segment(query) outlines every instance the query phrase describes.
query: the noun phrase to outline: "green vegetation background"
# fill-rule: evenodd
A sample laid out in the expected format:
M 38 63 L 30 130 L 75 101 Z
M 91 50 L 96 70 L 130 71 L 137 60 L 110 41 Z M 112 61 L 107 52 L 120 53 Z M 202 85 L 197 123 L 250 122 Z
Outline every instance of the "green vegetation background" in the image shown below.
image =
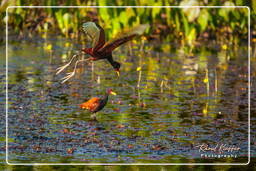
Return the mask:
M 85 8 L 81 9 L 69 8 L 43 8 L 34 10 L 30 10 L 23 8 L 8 8 L 9 19 L 8 17 L 9 30 L 12 34 L 14 32 L 22 35 L 39 33 L 44 37 L 51 33 L 60 34 L 68 38 L 80 38 L 81 24 L 86 21 L 91 20 L 96 20 L 103 26 L 106 31 L 106 36 L 111 37 L 116 34 L 122 29 L 136 25 L 140 23 L 150 23 L 152 27 L 147 31 L 147 35 L 153 37 L 157 34 L 163 37 L 167 35 L 170 42 L 179 38 L 184 43 L 194 46 L 194 41 L 201 38 L 204 34 L 208 34 L 210 38 L 222 39 L 224 32 L 230 32 L 240 38 L 247 39 L 248 27 L 248 8 L 241 9 L 221 8 L 214 10 L 207 8 L 191 8 L 187 9 L 169 8 L 153 8 L 149 9 L 141 8 L 117 8 L 113 9 L 101 8 Z M 38 0 L 34 1 L 30 0 L 2 0 L 0 8 L 0 30 L 0 35 L 4 35 L 4 29 L 6 17 L 5 13 L 7 6 L 31 6 L 29 5 L 57 6 L 61 5 L 66 6 L 130 6 L 145 6 L 149 5 L 156 6 L 195 6 L 199 5 L 204 6 L 248 6 L 251 10 L 252 31 L 256 26 L 254 25 L 256 8 L 256 1 L 240 0 L 233 0 L 227 1 L 223 0 L 217 1 L 200 0 L 196 1 L 186 0 L 180 1 L 168 0 L 170 1 L 158 0 L 119 1 L 115 0 L 109 1 L 102 0 L 91 1 L 73 0 L 48 0 L 42 1 Z M 229 41 L 235 41 L 236 37 L 232 36 Z

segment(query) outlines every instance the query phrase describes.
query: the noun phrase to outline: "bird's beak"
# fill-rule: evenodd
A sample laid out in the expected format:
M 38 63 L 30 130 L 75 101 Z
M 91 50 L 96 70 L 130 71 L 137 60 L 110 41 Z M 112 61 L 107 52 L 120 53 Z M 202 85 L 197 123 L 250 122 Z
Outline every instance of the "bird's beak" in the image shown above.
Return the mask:
M 120 73 L 119 69 L 117 69 L 115 70 L 118 76 L 119 77 L 120 77 Z
M 115 92 L 111 91 L 110 94 L 113 95 L 117 95 Z

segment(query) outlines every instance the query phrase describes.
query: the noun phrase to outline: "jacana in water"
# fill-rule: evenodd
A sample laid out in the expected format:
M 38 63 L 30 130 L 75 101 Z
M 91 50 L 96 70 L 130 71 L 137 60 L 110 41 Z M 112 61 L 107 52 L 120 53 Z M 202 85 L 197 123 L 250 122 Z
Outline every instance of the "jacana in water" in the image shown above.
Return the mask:
M 105 38 L 105 34 L 104 30 L 101 26 L 96 23 L 92 22 L 85 22 L 82 27 L 85 33 L 91 38 L 92 42 L 92 47 L 90 48 L 84 48 L 83 47 L 82 52 L 91 56 L 89 60 L 94 61 L 95 61 L 103 59 L 107 59 L 119 76 L 120 74 L 120 68 L 121 64 L 113 59 L 112 54 L 113 50 L 114 50 L 121 45 L 131 40 L 137 36 L 141 35 L 146 29 L 149 25 L 147 24 L 143 24 L 139 25 L 128 31 L 127 31 L 120 35 L 115 39 L 106 43 Z M 76 62 L 74 71 L 68 74 L 68 76 L 64 77 L 64 82 L 73 76 L 75 72 L 76 67 L 79 62 L 83 62 L 88 60 L 89 59 L 84 59 L 86 60 L 79 60 Z M 58 70 L 57 74 L 64 70 L 67 66 L 71 64 L 73 58 L 72 58 L 69 63 L 57 69 Z
M 94 97 L 89 100 L 88 101 L 81 104 L 80 103 L 80 107 L 83 109 L 86 109 L 93 113 L 92 118 L 95 119 L 96 119 L 96 113 L 101 110 L 105 107 L 108 101 L 108 97 L 111 93 L 111 95 L 116 95 L 116 93 L 111 90 L 113 89 L 108 89 L 106 92 L 105 96 L 102 98 L 100 98 Z

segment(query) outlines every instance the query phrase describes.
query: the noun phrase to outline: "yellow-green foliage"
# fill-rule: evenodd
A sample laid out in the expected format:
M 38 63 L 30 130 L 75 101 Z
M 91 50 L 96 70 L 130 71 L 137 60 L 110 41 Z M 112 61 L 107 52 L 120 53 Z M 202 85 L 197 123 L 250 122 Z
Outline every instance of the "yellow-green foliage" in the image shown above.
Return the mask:
M 67 37 L 71 35 L 79 35 L 81 23 L 90 20 L 98 20 L 101 25 L 106 29 L 106 37 L 112 37 L 125 28 L 134 26 L 140 23 L 149 23 L 151 26 L 147 33 L 148 35 L 152 34 L 158 34 L 163 37 L 166 37 L 166 32 L 172 33 L 173 40 L 182 35 L 183 42 L 192 46 L 199 36 L 205 32 L 214 31 L 213 33 L 220 32 L 223 27 L 228 28 L 237 34 L 246 33 L 248 24 L 248 8 L 221 8 L 217 9 L 201 8 L 193 7 L 195 8 L 75 8 L 56 8 L 34 9 L 17 8 L 8 10 L 9 14 L 9 26 L 11 31 L 22 33 L 35 31 L 40 32 L 43 30 L 47 32 L 59 33 Z M 5 10 L 8 6 L 13 5 L 23 6 L 26 5 L 38 5 L 55 6 L 62 5 L 85 6 L 96 5 L 101 6 L 120 5 L 131 5 L 136 6 L 145 5 L 159 6 L 170 5 L 181 6 L 208 5 L 214 6 L 215 5 L 231 6 L 240 5 L 249 5 L 240 0 L 234 0 L 226 1 L 222 4 L 216 1 L 207 3 L 206 5 L 204 1 L 198 1 L 184 0 L 179 3 L 175 1 L 153 0 L 147 1 L 143 0 L 133 1 L 105 1 L 99 0 L 93 1 L 69 0 L 65 1 L 49 0 L 43 1 L 38 4 L 33 4 L 33 0 L 12 0 L 8 1 L 4 0 L 0 5 L 1 22 L 0 24 L 2 27 L 5 19 Z M 255 4 L 254 1 L 251 3 L 252 13 L 255 13 Z M 43 18 L 41 22 L 37 21 L 39 17 Z M 162 25 L 168 26 L 163 31 Z M 255 18 L 255 14 L 251 16 Z M 218 34 L 214 34 L 216 37 Z

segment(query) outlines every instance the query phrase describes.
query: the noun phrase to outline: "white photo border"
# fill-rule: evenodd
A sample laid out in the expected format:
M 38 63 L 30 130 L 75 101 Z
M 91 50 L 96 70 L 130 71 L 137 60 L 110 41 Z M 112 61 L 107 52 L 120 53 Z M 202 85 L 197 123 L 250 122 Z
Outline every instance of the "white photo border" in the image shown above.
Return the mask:
M 250 14 L 251 12 L 249 7 L 247 6 L 8 6 L 6 9 L 6 74 L 6 111 L 5 109 L 6 115 L 6 149 L 6 155 L 5 159 L 7 164 L 10 165 L 248 165 L 250 162 L 250 102 L 251 92 L 250 88 L 251 84 L 251 80 L 250 75 L 251 75 L 250 56 L 250 22 Z M 248 9 L 248 162 L 246 163 L 12 163 L 8 161 L 8 106 L 8 10 L 12 8 L 199 8 L 244 8 Z

